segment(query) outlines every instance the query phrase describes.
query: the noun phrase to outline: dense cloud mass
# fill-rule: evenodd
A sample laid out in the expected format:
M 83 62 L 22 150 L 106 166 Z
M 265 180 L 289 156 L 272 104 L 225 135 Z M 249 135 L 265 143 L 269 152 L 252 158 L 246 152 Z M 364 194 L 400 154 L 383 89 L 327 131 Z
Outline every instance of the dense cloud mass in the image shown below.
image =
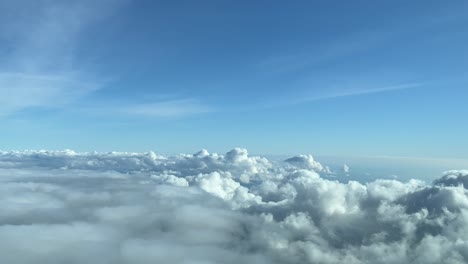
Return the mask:
M 136 263 L 395 263 L 468 263 L 468 171 L 449 171 L 432 184 L 416 181 L 376 180 L 372 182 L 340 181 L 324 176 L 333 172 L 308 155 L 295 156 L 282 162 L 273 162 L 261 157 L 250 157 L 246 150 L 237 148 L 223 155 L 212 154 L 205 150 L 192 155 L 163 156 L 153 153 L 78 153 L 71 151 L 0 152 L 0 255 L 3 263 L 107 263 L 111 264 Z

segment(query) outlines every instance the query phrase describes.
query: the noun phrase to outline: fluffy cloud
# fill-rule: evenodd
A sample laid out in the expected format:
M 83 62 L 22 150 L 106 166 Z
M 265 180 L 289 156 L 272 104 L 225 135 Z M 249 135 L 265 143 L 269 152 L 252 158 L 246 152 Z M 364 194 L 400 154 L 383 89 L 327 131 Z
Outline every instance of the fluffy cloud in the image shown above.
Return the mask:
M 296 167 L 304 169 L 310 169 L 326 173 L 331 173 L 330 167 L 324 166 L 320 163 L 314 160 L 313 156 L 311 155 L 299 155 L 287 159 L 284 161 Z
M 349 174 L 350 170 L 349 166 L 345 164 L 344 164 L 342 169 L 345 174 Z
M 26 263 L 292 263 L 466 263 L 468 259 L 468 171 L 449 171 L 431 185 L 418 181 L 375 180 L 367 183 L 331 180 L 321 177 L 330 170 L 308 155 L 295 156 L 282 162 L 273 162 L 261 157 L 251 157 L 246 150 L 237 148 L 223 155 L 215 154 L 204 150 L 192 155 L 184 154 L 166 157 L 155 153 L 78 153 L 71 151 L 0 152 L 0 254 L 5 263 L 19 264 Z

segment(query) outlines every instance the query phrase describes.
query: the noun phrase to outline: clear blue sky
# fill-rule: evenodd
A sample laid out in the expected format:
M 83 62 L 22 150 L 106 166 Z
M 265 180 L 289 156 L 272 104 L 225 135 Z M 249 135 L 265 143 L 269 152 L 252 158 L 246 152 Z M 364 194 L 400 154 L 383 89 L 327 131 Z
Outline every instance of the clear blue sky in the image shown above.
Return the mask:
M 0 149 L 58 149 L 69 148 L 82 151 L 102 151 L 121 150 L 134 151 L 153 150 L 166 153 L 192 152 L 202 148 L 222 152 L 238 146 L 247 148 L 252 153 L 276 154 L 307 153 L 330 155 L 376 155 L 449 158 L 468 158 L 468 2 L 462 1 L 226 1 L 0 1 Z

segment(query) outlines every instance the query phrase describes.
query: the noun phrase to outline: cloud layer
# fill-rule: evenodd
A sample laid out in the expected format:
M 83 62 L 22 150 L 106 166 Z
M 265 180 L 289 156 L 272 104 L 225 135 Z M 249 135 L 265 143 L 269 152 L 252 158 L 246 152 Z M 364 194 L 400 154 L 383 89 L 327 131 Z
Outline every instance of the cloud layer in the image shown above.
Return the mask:
M 432 184 L 416 181 L 377 180 L 365 183 L 330 180 L 323 176 L 331 171 L 308 155 L 292 157 L 283 162 L 273 162 L 261 157 L 251 157 L 245 149 L 236 148 L 223 155 L 213 154 L 205 150 L 190 155 L 184 154 L 168 157 L 152 153 L 78 153 L 71 151 L 0 152 L 0 254 L 5 263 L 251 263 L 466 263 L 468 259 L 468 171 L 449 171 Z

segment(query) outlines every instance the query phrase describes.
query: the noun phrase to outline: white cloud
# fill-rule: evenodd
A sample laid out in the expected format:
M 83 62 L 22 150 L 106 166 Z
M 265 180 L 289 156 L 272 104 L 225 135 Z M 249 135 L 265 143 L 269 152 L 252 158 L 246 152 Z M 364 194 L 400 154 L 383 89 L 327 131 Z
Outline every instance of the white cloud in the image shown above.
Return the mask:
M 161 156 L 153 152 L 143 153 L 78 153 L 70 150 L 58 151 L 0 152 L 0 252 L 3 261 L 14 264 L 43 263 L 238 263 L 466 263 L 468 259 L 468 192 L 466 188 L 467 171 L 448 171 L 432 185 L 419 181 L 376 180 L 368 183 L 331 181 L 321 177 L 324 167 L 308 155 L 296 156 L 286 162 L 272 162 L 264 158 L 249 156 L 245 149 L 235 149 L 223 155 L 211 153 L 205 150 L 192 155 Z
M 10 48 L 6 53 L 2 54 L 2 63 L 0 63 L 0 115 L 8 115 L 21 110 L 33 107 L 57 107 L 74 101 L 100 88 L 102 84 L 92 74 L 76 65 L 76 49 L 80 33 L 89 25 L 103 17 L 117 6 L 119 1 L 44 1 L 40 0 L 35 2 L 15 1 L 5 1 L 0 4 L 1 19 L 0 36 Z
M 195 99 L 191 98 L 189 99 L 185 99 L 165 101 L 153 103 L 145 104 L 140 104 L 131 106 L 123 107 L 121 111 L 128 114 L 148 116 L 155 117 L 178 117 L 197 114 L 212 112 L 213 108 L 207 106 Z
M 363 88 L 345 89 L 329 93 L 319 95 L 305 96 L 299 99 L 298 98 L 298 102 L 305 102 L 322 100 L 343 97 L 362 95 L 394 91 L 411 89 L 421 87 L 424 83 L 404 83 L 402 84 L 373 88 Z
M 316 171 L 326 173 L 331 173 L 330 167 L 324 166 L 320 163 L 314 160 L 313 156 L 311 155 L 299 155 L 287 159 L 284 161 L 298 168 L 315 170 Z
M 343 174 L 344 173 L 347 175 L 349 175 L 350 169 L 348 165 L 346 164 L 344 164 L 342 170 L 343 170 Z
M 99 88 L 99 84 L 93 81 L 83 82 L 77 75 L 76 77 L 69 73 L 53 75 L 37 74 L 11 73 L 0 73 L 0 115 L 7 115 L 26 108 L 35 107 L 57 107 L 62 106 Z

